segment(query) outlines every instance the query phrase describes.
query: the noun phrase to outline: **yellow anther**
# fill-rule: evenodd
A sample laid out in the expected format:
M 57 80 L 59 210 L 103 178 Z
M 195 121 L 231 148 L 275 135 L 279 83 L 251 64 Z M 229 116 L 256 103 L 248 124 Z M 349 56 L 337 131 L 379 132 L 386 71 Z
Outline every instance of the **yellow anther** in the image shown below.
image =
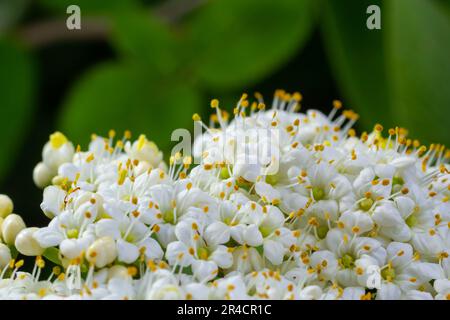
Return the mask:
M 18 261 L 17 261 L 14 266 L 16 267 L 14 268 L 18 268 L 17 269 L 23 266 L 24 265 L 24 261 L 23 259 Z
M 342 102 L 338 100 L 333 100 L 333 108 L 338 109 L 342 108 Z
M 91 153 L 86 159 L 86 162 L 89 163 L 93 161 L 95 157 L 94 158 L 94 154 Z
M 56 267 L 53 267 L 52 271 L 55 276 L 59 276 L 61 273 L 61 268 L 58 266 L 54 266 Z
M 46 288 L 42 288 L 38 290 L 38 294 L 40 297 L 44 297 L 46 295 L 47 291 L 47 290 Z
M 42 259 L 40 259 L 36 261 L 36 264 L 38 268 L 43 269 L 45 266 L 45 261 Z
M 193 121 L 201 121 L 201 117 L 196 113 L 192 116 Z
M 216 99 L 212 99 L 210 104 L 211 106 L 211 108 L 217 108 L 219 105 L 219 101 Z
M 108 133 L 109 138 L 112 139 L 116 136 L 116 132 L 114 130 L 110 130 Z
M 51 135 L 50 136 L 50 142 L 51 146 L 55 149 L 58 149 L 68 142 L 67 138 L 60 132 L 56 132 Z
M 136 267 L 132 266 L 131 266 L 127 268 L 127 273 L 131 276 L 133 277 L 137 275 L 138 273 L 138 269 Z
M 383 131 L 383 126 L 380 124 L 376 124 L 374 128 L 376 130 L 374 131 L 381 132 Z
M 123 185 L 128 174 L 128 171 L 125 169 L 121 169 L 119 172 L 118 183 L 117 181 L 118 185 Z

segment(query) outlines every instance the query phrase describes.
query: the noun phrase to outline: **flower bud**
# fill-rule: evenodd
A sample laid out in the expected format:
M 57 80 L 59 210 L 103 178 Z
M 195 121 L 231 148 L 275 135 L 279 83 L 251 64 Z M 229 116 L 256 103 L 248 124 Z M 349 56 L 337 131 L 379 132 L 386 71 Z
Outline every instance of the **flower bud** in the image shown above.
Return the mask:
M 0 242 L 1 244 L 2 240 L 1 230 L 4 219 L 0 217 Z
M 116 259 L 117 255 L 116 244 L 114 240 L 110 237 L 102 237 L 93 242 L 89 247 L 86 252 L 86 258 L 90 263 L 94 263 L 97 268 L 102 268 L 111 263 Z
M 56 186 L 60 186 L 65 182 L 65 178 L 63 176 L 57 175 L 53 177 L 51 181 L 51 184 Z
M 34 227 L 30 228 L 26 228 L 20 231 L 17 235 L 15 241 L 15 246 L 18 251 L 22 254 L 26 256 L 35 256 L 42 255 L 45 249 L 40 246 L 33 236 L 33 234 L 40 228 Z
M 42 155 L 43 162 L 50 170 L 57 171 L 58 167 L 64 163 L 72 161 L 75 150 L 73 145 L 61 132 L 56 132 L 50 136 L 50 139 L 44 147 Z
M 54 175 L 52 171 L 42 162 L 41 162 L 36 165 L 36 166 L 33 171 L 33 180 L 36 186 L 40 188 L 44 188 L 50 184 Z
M 0 243 L 0 269 L 3 269 L 10 261 L 12 257 L 11 256 L 10 249 L 4 244 Z
M 126 279 L 130 278 L 130 276 L 127 268 L 121 265 L 115 265 L 108 270 L 108 281 L 112 279 L 113 278 L 121 278 Z
M 41 209 L 47 217 L 51 219 L 55 216 L 60 214 L 64 207 L 64 201 L 67 194 L 64 190 L 56 186 L 51 186 L 45 187 L 43 194 L 43 200 L 40 206 Z
M 1 227 L 2 235 L 4 242 L 9 245 L 13 245 L 15 241 L 17 234 L 22 230 L 26 228 L 26 226 L 23 220 L 19 215 L 15 214 L 11 214 L 5 218 L 3 222 Z
M 77 239 L 66 239 L 61 242 L 59 247 L 61 255 L 65 258 L 72 259 L 74 259 L 80 256 L 84 248 L 83 243 Z
M 13 203 L 11 199 L 6 195 L 2 195 L 4 194 L 0 195 L 0 217 L 4 218 L 13 212 Z

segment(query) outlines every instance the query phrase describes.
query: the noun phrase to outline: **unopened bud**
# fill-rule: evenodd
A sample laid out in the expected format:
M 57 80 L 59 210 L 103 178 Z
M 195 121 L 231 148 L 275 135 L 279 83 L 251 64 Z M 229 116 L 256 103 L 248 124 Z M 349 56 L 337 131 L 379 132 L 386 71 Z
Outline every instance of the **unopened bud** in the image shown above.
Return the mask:
M 116 259 L 117 255 L 116 244 L 114 240 L 110 237 L 103 237 L 98 239 L 91 244 L 86 252 L 86 258 L 90 263 L 94 263 L 97 268 L 102 268 L 111 263 Z
M 22 254 L 26 256 L 37 256 L 43 254 L 44 250 L 35 239 L 32 235 L 40 228 L 34 227 L 30 228 L 26 228 L 20 231 L 17 235 L 15 241 L 15 246 L 18 251 Z
M 0 217 L 4 218 L 13 212 L 13 203 L 11 199 L 6 195 L 2 195 L 4 194 L 0 195 Z
M 113 278 L 121 278 L 126 279 L 130 278 L 130 276 L 127 268 L 121 265 L 116 265 L 112 267 L 111 267 L 108 272 L 108 281 Z
M 11 259 L 11 255 L 10 250 L 5 244 L 0 243 L 0 269 L 3 269 L 9 263 Z
M 40 188 L 43 188 L 47 186 L 51 183 L 53 177 L 52 170 L 50 170 L 43 162 L 39 162 L 34 169 L 33 174 L 33 180 L 36 186 Z
M 1 227 L 2 235 L 4 242 L 9 245 L 13 245 L 15 241 L 17 234 L 22 230 L 26 228 L 26 226 L 23 220 L 19 215 L 15 214 L 9 214 L 4 220 Z

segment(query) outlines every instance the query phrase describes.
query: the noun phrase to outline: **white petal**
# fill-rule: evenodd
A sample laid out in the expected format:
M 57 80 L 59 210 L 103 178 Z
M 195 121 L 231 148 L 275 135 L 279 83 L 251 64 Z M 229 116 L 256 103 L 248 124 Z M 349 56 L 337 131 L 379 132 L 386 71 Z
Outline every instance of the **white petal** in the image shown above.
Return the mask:
M 308 286 L 301 290 L 300 294 L 299 295 L 299 299 L 304 300 L 317 300 L 321 297 L 322 293 L 322 289 L 318 286 L 314 285 L 315 286 Z
M 171 242 L 167 247 L 166 254 L 166 258 L 167 258 L 170 265 L 179 265 L 183 267 L 190 265 L 192 263 L 193 259 L 192 255 L 188 252 L 188 250 L 187 246 L 183 243 L 179 241 L 175 241 L 177 242 Z
M 261 233 L 256 225 L 250 225 L 245 229 L 244 234 L 244 238 L 246 243 L 251 246 L 256 247 L 262 244 L 263 242 L 263 238 Z
M 420 262 L 413 264 L 411 267 L 412 272 L 416 274 L 418 278 L 426 282 L 431 281 L 429 280 L 441 279 L 445 277 L 443 270 L 439 264 L 433 263 L 421 262 Z
M 147 238 L 140 246 L 140 248 L 145 247 L 145 255 L 147 259 L 162 259 L 164 253 L 161 247 L 157 241 L 151 238 Z
M 380 288 L 377 292 L 376 300 L 399 300 L 401 296 L 401 292 L 400 288 L 396 285 L 392 283 L 382 283 Z
M 230 237 L 230 228 L 225 224 L 222 222 L 218 221 L 212 223 L 206 228 L 205 232 L 204 237 L 208 244 L 209 245 L 217 245 L 225 243 L 229 241 Z
M 432 295 L 428 292 L 425 292 L 417 290 L 409 290 L 406 294 L 406 299 L 411 300 L 433 300 L 433 299 Z
M 213 279 L 217 276 L 218 268 L 215 262 L 211 261 L 198 260 L 194 260 L 192 264 L 192 269 L 193 273 L 198 280 L 203 281 L 208 281 Z
M 120 238 L 120 235 L 119 224 L 116 220 L 112 219 L 102 219 L 95 224 L 95 232 L 98 237 L 103 237 L 108 236 L 114 239 L 116 239 Z
M 64 235 L 63 237 L 62 233 L 58 232 L 47 227 L 37 230 L 33 235 L 34 239 L 38 242 L 41 247 L 45 248 L 57 246 L 64 240 Z
M 218 246 L 215 251 L 211 254 L 210 259 L 214 261 L 219 267 L 224 268 L 230 268 L 233 263 L 233 255 L 229 252 L 227 247 L 223 246 Z
M 117 239 L 118 260 L 122 262 L 128 263 L 132 263 L 136 261 L 139 256 L 139 250 L 136 245 L 133 244 L 123 240 L 124 239 L 119 239 L 118 241 Z
M 264 254 L 267 259 L 273 264 L 276 265 L 280 265 L 283 261 L 285 250 L 285 249 L 281 243 L 271 240 L 265 240 L 264 243 Z
M 388 245 L 387 249 L 388 259 L 393 261 L 392 262 L 393 267 L 402 267 L 406 265 L 412 260 L 413 256 L 413 250 L 411 245 L 409 244 L 402 243 L 398 242 L 392 242 Z

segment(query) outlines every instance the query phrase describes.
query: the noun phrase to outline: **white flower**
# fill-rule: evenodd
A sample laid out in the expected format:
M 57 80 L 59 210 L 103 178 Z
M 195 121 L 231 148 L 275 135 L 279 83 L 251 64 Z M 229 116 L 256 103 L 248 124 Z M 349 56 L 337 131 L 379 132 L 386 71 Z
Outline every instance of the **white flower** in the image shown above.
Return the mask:
M 207 127 L 196 114 L 192 119 L 207 131 L 194 141 L 194 157 L 176 152 L 169 157 L 169 167 L 164 163 L 161 151 L 143 135 L 131 142 L 128 130 L 121 139 L 111 130 L 106 138 L 93 135 L 87 150 L 75 149 L 62 133 L 54 133 L 43 149 L 43 158 L 32 174 L 37 186 L 44 187 L 41 209 L 50 220 L 43 228 L 27 228 L 19 215 L 13 214 L 12 200 L 0 195 L 0 220 L 1 238 L 6 244 L 0 244 L 0 299 L 88 300 L 109 299 L 352 299 L 449 299 L 450 197 L 450 176 L 449 153 L 442 145 L 420 146 L 418 141 L 407 139 L 405 129 L 391 128 L 384 135 L 381 124 L 358 138 L 352 127 L 358 117 L 352 110 L 338 111 L 343 105 L 334 100 L 332 113 L 326 115 L 316 110 L 297 113 L 302 95 L 278 90 L 269 111 L 259 93 L 253 104 L 245 93 L 238 102 L 231 118 L 214 100 L 210 103 L 216 113 Z M 13 245 L 21 255 L 37 256 L 31 274 L 20 271 L 25 261 L 14 257 Z M 58 264 L 47 278 L 40 277 L 47 265 L 41 254 Z
M 414 261 L 412 245 L 397 242 L 393 242 L 388 245 L 387 252 L 386 265 L 382 267 L 381 273 L 383 280 L 381 284 L 381 288 L 377 291 L 377 299 L 386 300 L 394 300 L 399 299 L 408 294 L 408 291 L 422 289 L 422 291 L 429 291 L 432 289 L 429 281 L 440 277 L 441 270 L 438 265 L 430 263 L 426 263 Z
M 334 229 L 329 231 L 325 240 L 326 247 L 336 256 L 332 260 L 334 266 L 334 260 L 337 259 L 338 265 L 334 279 L 341 285 L 345 287 L 365 286 L 367 278 L 366 273 L 366 269 L 371 265 L 381 266 L 385 259 L 386 255 L 386 251 L 378 241 L 374 239 L 366 237 L 358 237 L 355 235 L 351 235 L 337 229 Z M 311 266 L 316 268 L 319 277 L 319 272 L 322 268 L 319 265 L 315 266 L 312 262 Z M 323 268 L 323 260 L 321 265 Z
M 192 265 L 193 274 L 201 281 L 209 281 L 217 276 L 219 267 L 225 269 L 231 267 L 233 261 L 233 257 L 228 248 L 222 245 L 229 240 L 229 232 L 227 228 L 223 228 L 220 223 L 212 224 L 205 228 L 199 226 L 195 220 L 182 220 L 177 226 L 175 231 L 179 241 L 171 243 L 167 250 L 167 256 L 171 265 L 180 265 L 185 266 Z M 184 256 L 190 256 L 186 263 L 181 265 Z M 212 234 L 215 232 L 220 232 L 216 235 Z M 181 254 L 183 257 L 179 258 Z
M 142 255 L 147 259 L 161 259 L 163 255 L 163 251 L 157 241 L 152 238 L 153 230 L 148 228 L 147 226 L 138 220 L 139 215 L 136 211 L 135 213 L 138 217 L 134 217 L 132 213 L 129 217 L 123 217 L 119 221 L 114 219 L 102 219 L 95 224 L 95 232 L 98 237 L 103 237 L 108 236 L 115 240 L 117 245 L 118 259 L 119 261 L 127 263 L 133 263 Z

